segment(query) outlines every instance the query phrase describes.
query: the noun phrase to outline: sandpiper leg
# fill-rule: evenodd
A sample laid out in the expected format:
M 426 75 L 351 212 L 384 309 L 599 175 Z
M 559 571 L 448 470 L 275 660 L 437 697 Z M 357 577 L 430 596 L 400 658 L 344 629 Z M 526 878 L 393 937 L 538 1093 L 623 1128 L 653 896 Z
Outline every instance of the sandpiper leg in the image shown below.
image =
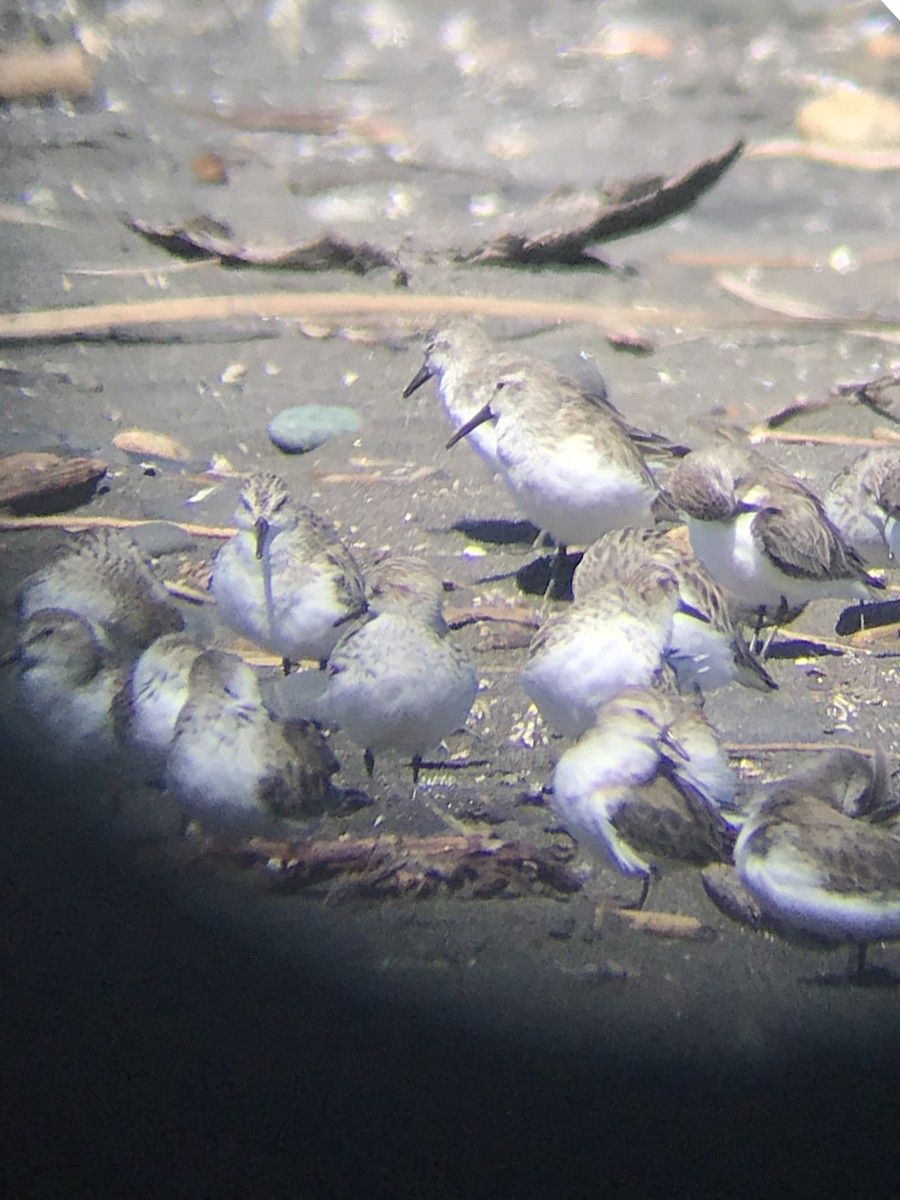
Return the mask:
M 628 911 L 638 911 L 642 910 L 648 897 L 652 879 L 652 875 L 648 874 L 643 877 L 641 893 L 637 901 L 629 904 L 620 904 L 619 907 Z

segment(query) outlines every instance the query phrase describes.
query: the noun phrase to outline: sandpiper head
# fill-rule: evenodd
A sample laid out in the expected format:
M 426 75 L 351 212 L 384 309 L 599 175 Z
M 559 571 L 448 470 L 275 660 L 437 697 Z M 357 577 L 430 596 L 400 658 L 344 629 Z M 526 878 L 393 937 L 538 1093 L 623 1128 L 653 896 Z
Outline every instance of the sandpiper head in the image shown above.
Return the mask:
M 387 557 L 372 568 L 367 574 L 367 596 L 370 613 L 376 616 L 384 612 L 398 613 L 403 612 L 422 616 L 443 626 L 443 583 L 428 563 L 419 557 Z
M 471 418 L 458 428 L 447 444 L 448 449 L 481 425 L 488 421 L 495 421 L 504 413 L 521 406 L 522 398 L 529 386 L 534 384 L 534 376 L 541 370 L 537 364 L 525 365 L 513 355 L 497 355 L 492 365 L 496 368 L 473 389 L 473 397 L 484 402 Z
M 215 649 L 210 649 L 199 655 L 192 664 L 189 677 L 189 695 L 191 699 L 210 698 L 225 703 L 229 701 L 256 704 L 260 702 L 259 684 L 255 671 L 239 656 Z
M 708 451 L 691 453 L 681 460 L 666 479 L 666 489 L 675 506 L 689 517 L 702 521 L 727 521 L 734 515 L 738 504 L 735 478 L 727 461 L 719 462 Z
M 423 365 L 403 391 L 404 398 L 408 398 L 429 379 L 436 376 L 441 377 L 453 364 L 465 369 L 477 364 L 478 360 L 490 352 L 490 342 L 480 327 L 468 318 L 449 322 L 432 333 L 426 346 Z
M 24 621 L 19 632 L 16 655 L 24 671 L 40 668 L 50 668 L 74 680 L 87 678 L 98 670 L 102 664 L 104 648 L 90 623 L 76 613 L 62 609 L 40 609 Z
M 234 517 L 235 524 L 241 529 L 253 531 L 257 537 L 257 557 L 262 558 L 266 537 L 271 527 L 279 525 L 290 512 L 292 505 L 291 495 L 284 480 L 274 473 L 260 472 L 247 477 L 242 487 Z

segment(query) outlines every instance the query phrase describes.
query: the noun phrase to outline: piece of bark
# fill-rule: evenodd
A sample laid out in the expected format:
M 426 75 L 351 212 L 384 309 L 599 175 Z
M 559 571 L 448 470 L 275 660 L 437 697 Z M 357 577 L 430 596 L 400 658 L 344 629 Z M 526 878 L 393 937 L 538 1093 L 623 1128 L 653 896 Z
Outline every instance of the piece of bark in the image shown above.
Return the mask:
M 0 459 L 0 508 L 7 508 L 18 514 L 28 514 L 58 512 L 85 502 L 92 494 L 98 482 L 106 473 L 107 465 L 99 459 L 79 458 L 63 459 L 53 454 L 36 452 L 22 452 Z
M 206 217 L 201 216 L 176 225 L 156 225 L 138 218 L 126 217 L 125 224 L 148 241 L 181 258 L 190 259 L 215 257 L 225 266 L 305 270 L 312 271 L 343 268 L 361 274 L 378 267 L 397 267 L 396 257 L 390 252 L 367 242 L 357 242 L 325 232 L 303 243 L 277 246 L 255 246 L 243 244 L 234 237 L 229 227 Z
M 741 155 L 745 144 L 739 140 L 722 154 L 695 164 L 675 177 L 655 176 L 604 185 L 589 191 L 556 190 L 529 208 L 505 217 L 498 233 L 485 245 L 471 253 L 460 256 L 463 262 L 494 263 L 597 265 L 597 256 L 589 253 L 589 247 L 655 226 L 688 209 L 721 178 Z
M 57 47 L 23 46 L 10 49 L 0 55 L 0 100 L 28 100 L 51 94 L 56 94 L 78 99 L 89 95 L 94 88 L 94 70 L 91 61 L 78 44 Z
M 294 842 L 277 842 L 254 839 L 236 853 L 243 864 L 261 869 L 266 885 L 280 892 L 291 892 L 314 886 L 325 887 L 331 900 L 361 896 L 427 898 L 441 889 L 468 898 L 510 897 L 531 894 L 570 894 L 581 889 L 581 882 L 568 867 L 574 853 L 570 847 L 553 846 L 541 849 L 518 841 L 504 841 L 476 834 L 415 837 L 384 835 L 375 838 L 313 839 Z

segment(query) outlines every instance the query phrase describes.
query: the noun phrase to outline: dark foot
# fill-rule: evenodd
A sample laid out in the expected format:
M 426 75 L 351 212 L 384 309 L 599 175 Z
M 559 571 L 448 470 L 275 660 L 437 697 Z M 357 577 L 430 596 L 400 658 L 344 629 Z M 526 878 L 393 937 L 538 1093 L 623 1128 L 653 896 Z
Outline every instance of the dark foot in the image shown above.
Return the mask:
M 619 903 L 618 907 L 627 911 L 638 911 L 642 910 L 648 897 L 651 884 L 651 876 L 648 875 L 643 878 L 640 896 L 636 902 L 625 904 Z

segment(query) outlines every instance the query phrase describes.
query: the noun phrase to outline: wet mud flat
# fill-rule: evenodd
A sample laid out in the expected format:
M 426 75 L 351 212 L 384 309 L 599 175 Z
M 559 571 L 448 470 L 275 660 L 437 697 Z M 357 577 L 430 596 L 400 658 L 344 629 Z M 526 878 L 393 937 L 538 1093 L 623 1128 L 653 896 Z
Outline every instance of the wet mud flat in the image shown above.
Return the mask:
M 696 446 L 758 430 L 834 436 L 835 442 L 772 442 L 762 448 L 822 489 L 864 440 L 893 427 L 891 417 L 848 399 L 816 408 L 840 382 L 871 379 L 897 366 L 897 343 L 862 318 L 897 319 L 897 171 L 860 171 L 800 159 L 745 156 L 695 208 L 666 225 L 601 247 L 620 269 L 476 266 L 423 254 L 423 247 L 471 243 L 484 212 L 521 206 L 564 184 L 677 170 L 746 137 L 751 144 L 784 137 L 813 76 L 865 70 L 860 82 L 889 88 L 897 81 L 815 7 L 735 19 L 723 10 L 670 17 L 660 7 L 617 5 L 609 18 L 662 33 L 673 45 L 668 58 L 590 54 L 597 17 L 579 6 L 520 6 L 485 17 L 473 50 L 443 11 L 392 9 L 373 27 L 372 6 L 311 7 L 292 56 L 260 14 L 196 6 L 186 27 L 171 5 L 143 25 L 97 6 L 83 24 L 110 41 L 91 99 L 15 106 L 3 118 L 4 202 L 22 218 L 5 226 L 2 311 L 278 292 L 421 296 L 422 315 L 272 322 L 249 319 L 117 327 L 112 336 L 3 345 L 1 453 L 40 450 L 102 457 L 110 471 L 98 493 L 74 515 L 229 526 L 236 488 L 227 480 L 197 501 L 211 458 L 226 458 L 235 471 L 278 470 L 302 500 L 333 521 L 364 563 L 383 550 L 424 554 L 451 584 L 450 610 L 536 611 L 539 598 L 520 589 L 515 573 L 536 556 L 506 491 L 465 445 L 446 452 L 447 427 L 429 386 L 401 401 L 441 296 L 500 300 L 488 331 L 576 373 L 602 372 L 615 402 L 634 421 Z M 833 983 L 844 957 L 794 948 L 735 927 L 708 903 L 695 871 L 669 869 L 652 889 L 650 907 L 698 919 L 701 937 L 657 937 L 597 911 L 597 895 L 629 897 L 630 882 L 599 868 L 591 893 L 475 900 L 446 892 L 421 900 L 272 894 L 247 870 L 200 864 L 106 833 L 89 808 L 113 779 L 50 780 L 67 795 L 57 811 L 41 778 L 31 792 L 47 806 L 18 818 L 25 833 L 65 847 L 54 871 L 76 882 L 85 863 L 115 895 L 156 896 L 170 923 L 184 910 L 189 937 L 235 948 L 250 970 L 338 997 L 345 1030 L 375 1011 L 392 1046 L 404 1021 L 457 1044 L 470 1038 L 570 1065 L 603 1057 L 619 1085 L 680 1070 L 758 1086 L 797 1063 L 887 1060 L 895 1039 L 900 949 L 872 948 L 883 986 L 847 987 Z M 477 620 L 455 634 L 476 658 L 483 685 L 466 733 L 450 739 L 449 755 L 487 761 L 487 766 L 427 775 L 416 799 L 403 764 L 386 757 L 369 785 L 359 751 L 336 734 L 341 788 L 366 792 L 373 803 L 324 824 L 325 835 L 440 834 L 442 810 L 477 832 L 546 846 L 562 839 L 542 790 L 565 743 L 540 729 L 518 684 L 528 626 Z M 783 635 L 770 666 L 780 690 L 768 697 L 732 686 L 707 698 L 707 712 L 748 778 L 782 772 L 804 759 L 801 750 L 753 751 L 753 745 L 850 744 L 898 755 L 896 638 L 866 644 L 834 634 L 840 604 L 818 603 Z M 202 212 L 227 223 L 244 242 L 296 243 L 326 226 L 397 250 L 406 286 L 397 288 L 398 270 L 278 272 L 179 261 L 136 237 L 122 214 L 164 224 Z M 283 110 L 346 112 L 400 128 L 382 137 L 250 129 L 209 116 L 214 104 L 243 108 L 260 101 Z M 305 402 L 352 405 L 362 426 L 306 456 L 283 456 L 265 432 L 280 409 Z M 16 587 L 60 542 L 54 530 L 2 530 L 2 651 L 12 646 Z M 129 427 L 167 432 L 189 451 L 184 463 L 129 454 L 111 445 Z M 215 542 L 189 536 L 158 557 L 162 575 L 202 578 Z M 602 326 L 515 315 L 520 300 L 614 308 Z M 6 751 L 33 781 L 41 744 L 6 706 Z M 209 150 L 226 160 L 228 187 L 201 185 L 190 163 Z M 836 318 L 801 322 L 775 308 L 783 297 Z M 645 338 L 649 354 L 613 348 L 604 333 Z M 766 419 L 794 403 L 810 412 L 767 428 Z M 268 667 L 270 693 L 290 702 L 290 688 Z M 764 303 L 738 299 L 734 279 Z

